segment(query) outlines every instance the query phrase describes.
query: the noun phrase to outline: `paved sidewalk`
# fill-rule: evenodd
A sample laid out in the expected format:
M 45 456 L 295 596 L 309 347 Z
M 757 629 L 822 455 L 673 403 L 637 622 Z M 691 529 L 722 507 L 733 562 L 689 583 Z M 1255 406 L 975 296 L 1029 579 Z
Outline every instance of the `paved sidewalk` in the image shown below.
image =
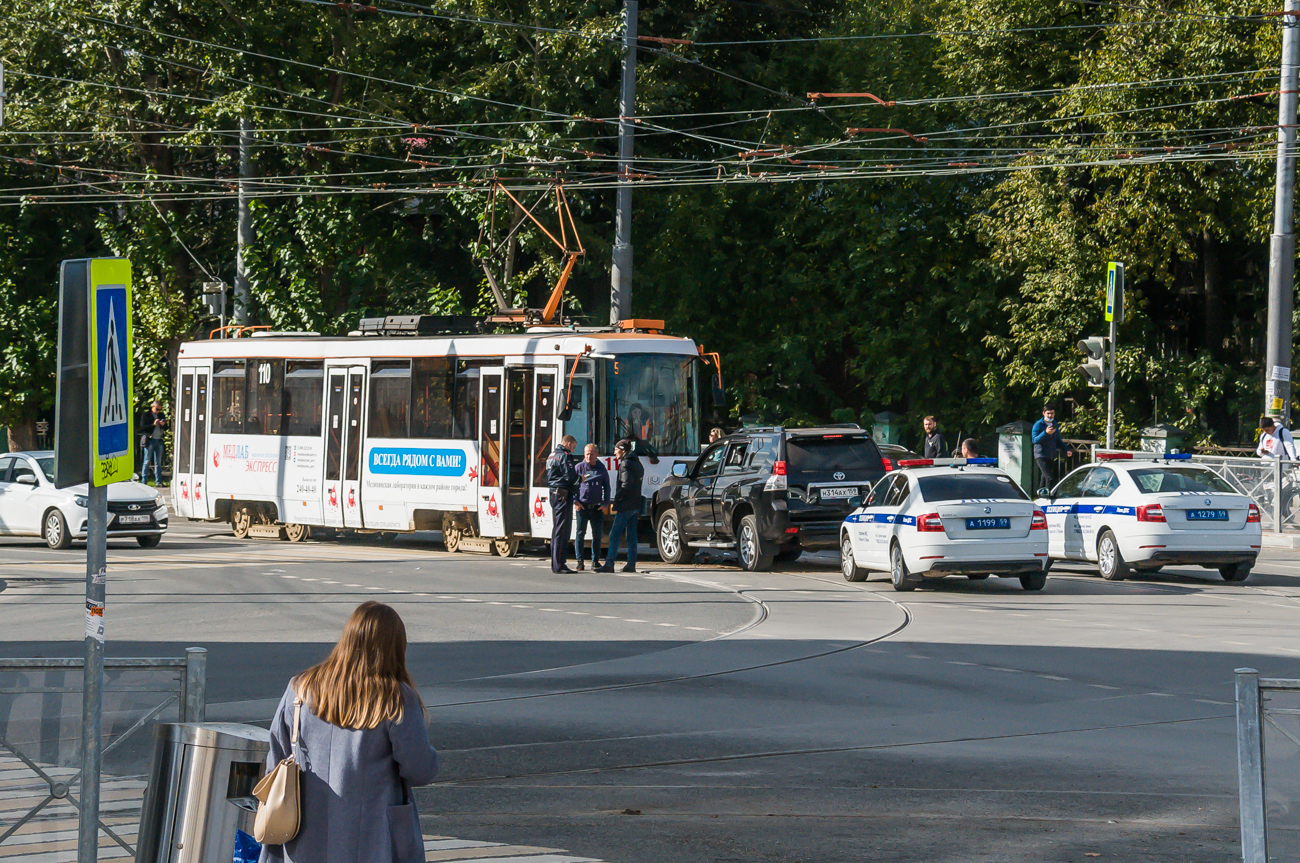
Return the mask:
M 0 843 L 0 861 L 7 863 L 75 863 L 77 842 L 77 810 L 64 799 L 48 803 L 30 820 Z M 559 849 L 458 839 L 453 837 L 425 835 L 426 859 L 431 863 L 447 861 L 473 861 L 477 863 L 602 863 L 594 858 L 579 857 Z M 9 752 L 0 750 L 0 836 L 48 796 L 49 786 Z M 124 843 L 135 848 L 140 810 L 146 785 L 143 777 L 104 777 L 101 786 L 101 819 Z M 134 858 L 134 854 L 101 831 L 98 860 L 126 860 Z M 68 779 L 77 772 L 71 768 L 40 766 L 55 781 Z

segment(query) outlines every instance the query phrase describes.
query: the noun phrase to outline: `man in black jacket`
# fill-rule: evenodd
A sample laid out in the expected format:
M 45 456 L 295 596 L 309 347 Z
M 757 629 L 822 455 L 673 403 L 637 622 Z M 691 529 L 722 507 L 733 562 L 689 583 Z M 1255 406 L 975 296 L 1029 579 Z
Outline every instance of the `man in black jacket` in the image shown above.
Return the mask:
M 149 410 L 143 412 L 139 424 L 139 431 L 144 452 L 143 463 L 141 471 L 141 481 L 146 483 L 151 462 L 154 470 L 154 486 L 162 486 L 162 461 L 164 454 L 164 442 L 163 437 L 168 424 L 160 402 L 153 401 Z
M 576 445 L 576 438 L 566 434 L 548 459 L 546 467 L 546 478 L 549 491 L 549 500 L 553 516 L 552 552 L 551 569 L 556 573 L 566 573 L 574 571 L 567 567 L 567 548 L 569 543 L 574 493 L 579 482 L 572 455 Z
M 637 525 L 643 507 L 642 484 L 644 469 L 629 440 L 621 440 L 615 445 L 614 454 L 619 461 L 615 491 L 612 503 L 614 517 L 604 566 L 596 568 L 596 572 L 614 572 L 613 565 L 625 533 L 628 542 L 627 561 L 622 572 L 636 572 L 637 544 Z

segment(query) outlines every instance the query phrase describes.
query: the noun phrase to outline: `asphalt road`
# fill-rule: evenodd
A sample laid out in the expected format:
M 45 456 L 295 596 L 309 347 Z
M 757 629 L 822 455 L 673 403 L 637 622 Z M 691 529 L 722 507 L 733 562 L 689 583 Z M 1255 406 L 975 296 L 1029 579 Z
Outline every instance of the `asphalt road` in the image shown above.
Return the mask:
M 540 555 L 508 559 L 446 554 L 427 539 L 306 543 L 239 542 L 212 526 L 181 524 L 153 551 L 125 544 L 110 546 L 107 630 L 110 655 L 178 655 L 191 644 L 210 649 L 209 718 L 265 722 L 289 676 L 325 655 L 354 604 L 375 596 L 393 604 L 408 622 L 411 672 L 420 683 L 444 771 L 437 784 L 418 793 L 427 833 L 559 847 L 618 863 L 721 861 L 1085 861 L 1089 860 L 1226 861 L 1238 859 L 1232 670 L 1248 664 L 1271 676 L 1300 677 L 1300 563 L 1295 552 L 1268 552 L 1246 585 L 1233 586 L 1204 570 L 1173 570 L 1142 580 L 1108 583 L 1081 569 L 1057 567 L 1043 592 L 1025 593 L 1016 581 L 948 579 L 935 588 L 897 595 L 884 579 L 845 584 L 831 556 L 817 556 L 773 573 L 747 574 L 720 557 L 687 568 L 642 561 L 641 573 L 553 575 Z M 80 655 L 84 551 L 50 552 L 34 542 L 0 540 L 0 656 Z

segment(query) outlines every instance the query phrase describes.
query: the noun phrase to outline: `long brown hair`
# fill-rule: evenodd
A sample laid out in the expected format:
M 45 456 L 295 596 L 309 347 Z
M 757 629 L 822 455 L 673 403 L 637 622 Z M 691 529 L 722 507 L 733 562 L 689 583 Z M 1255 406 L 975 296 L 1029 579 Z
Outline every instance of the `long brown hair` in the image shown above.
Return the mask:
M 405 626 L 397 612 L 389 606 L 375 601 L 367 601 L 356 608 L 345 625 L 341 637 L 326 660 L 302 673 L 294 681 L 295 689 L 309 704 L 319 718 L 340 728 L 371 729 L 386 721 L 401 722 L 404 713 L 401 683 L 416 689 L 406 667 L 405 658 L 407 643 Z

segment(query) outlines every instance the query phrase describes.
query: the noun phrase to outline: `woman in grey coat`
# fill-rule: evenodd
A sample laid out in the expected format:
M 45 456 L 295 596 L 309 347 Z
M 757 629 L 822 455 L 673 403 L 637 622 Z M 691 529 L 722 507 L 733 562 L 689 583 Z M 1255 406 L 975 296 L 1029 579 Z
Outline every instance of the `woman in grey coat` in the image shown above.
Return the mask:
M 390 606 L 371 601 L 358 606 L 347 623 L 340 640 L 326 660 L 292 679 L 272 719 L 268 771 L 291 754 L 291 732 L 296 698 L 302 698 L 301 727 L 295 756 L 301 771 L 301 820 L 298 834 L 283 845 L 265 845 L 259 863 L 422 863 L 426 860 L 420 824 L 410 787 L 429 784 L 437 774 L 438 756 L 430 744 L 424 720 L 424 708 L 405 666 L 406 634 L 402 620 Z

